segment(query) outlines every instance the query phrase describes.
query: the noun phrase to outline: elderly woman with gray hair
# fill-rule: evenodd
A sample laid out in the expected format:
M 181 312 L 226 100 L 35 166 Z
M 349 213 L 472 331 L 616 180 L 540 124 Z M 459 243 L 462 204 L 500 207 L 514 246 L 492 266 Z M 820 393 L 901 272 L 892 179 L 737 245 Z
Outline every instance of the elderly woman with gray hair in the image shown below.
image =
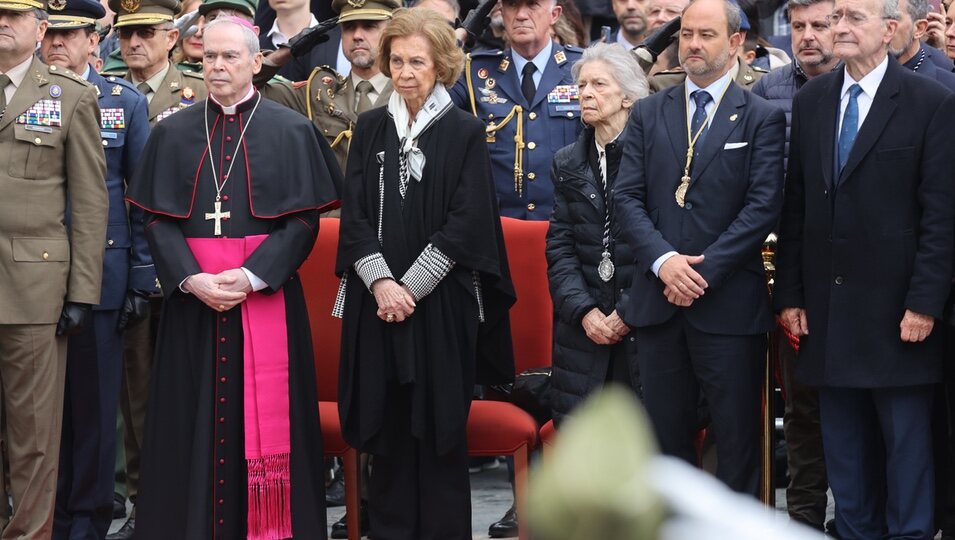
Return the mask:
M 576 142 L 558 151 L 554 157 L 552 177 L 555 184 L 555 202 L 547 238 L 548 276 L 555 314 L 551 407 L 557 423 L 592 391 L 611 381 L 626 385 L 638 392 L 639 384 L 635 342 L 620 315 L 629 299 L 627 294 L 635 268 L 633 251 L 618 234 L 611 203 L 630 111 L 636 100 L 648 96 L 648 80 L 631 54 L 616 44 L 598 44 L 586 50 L 572 71 L 580 93 L 581 116 L 586 126 Z

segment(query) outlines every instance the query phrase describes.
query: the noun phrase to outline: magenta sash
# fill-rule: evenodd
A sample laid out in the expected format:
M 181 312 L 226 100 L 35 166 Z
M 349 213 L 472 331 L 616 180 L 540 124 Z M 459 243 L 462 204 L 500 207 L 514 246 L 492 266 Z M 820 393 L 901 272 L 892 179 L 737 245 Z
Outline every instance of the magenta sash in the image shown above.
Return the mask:
M 248 540 L 279 540 L 292 537 L 290 494 L 290 428 L 289 419 L 288 340 L 283 290 L 279 290 L 273 295 L 251 292 L 241 306 L 243 329 L 245 456 L 248 468 Z M 188 238 L 187 242 L 203 272 L 216 274 L 229 269 L 240 268 L 255 249 L 266 239 L 267 234 L 241 238 Z

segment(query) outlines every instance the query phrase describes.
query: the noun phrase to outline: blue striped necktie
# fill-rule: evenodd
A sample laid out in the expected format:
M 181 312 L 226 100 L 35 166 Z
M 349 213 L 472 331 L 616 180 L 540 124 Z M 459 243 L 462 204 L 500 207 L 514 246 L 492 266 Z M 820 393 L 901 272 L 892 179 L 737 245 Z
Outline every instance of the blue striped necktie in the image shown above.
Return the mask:
M 839 170 L 841 171 L 845 166 L 857 135 L 859 119 L 858 97 L 862 92 L 861 87 L 857 84 L 853 84 L 849 89 L 849 101 L 844 114 L 842 125 L 840 132 L 838 148 L 839 152 Z

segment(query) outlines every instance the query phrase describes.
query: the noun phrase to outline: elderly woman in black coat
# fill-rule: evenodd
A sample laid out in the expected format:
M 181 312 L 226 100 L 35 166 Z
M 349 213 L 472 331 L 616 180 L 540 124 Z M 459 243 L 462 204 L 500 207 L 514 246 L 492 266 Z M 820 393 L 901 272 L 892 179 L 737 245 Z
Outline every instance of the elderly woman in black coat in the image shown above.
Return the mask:
M 561 149 L 554 157 L 552 177 L 555 183 L 555 202 L 547 238 L 548 277 L 555 310 L 553 366 L 551 404 L 555 421 L 559 423 L 587 394 L 611 381 L 621 383 L 638 390 L 639 380 L 636 359 L 636 343 L 619 314 L 624 312 L 635 267 L 633 251 L 618 233 L 619 225 L 614 218 L 611 201 L 626 133 L 627 119 L 634 102 L 648 94 L 647 79 L 629 52 L 615 44 L 599 44 L 586 50 L 572 71 L 580 92 L 581 116 L 587 126 L 575 143 Z

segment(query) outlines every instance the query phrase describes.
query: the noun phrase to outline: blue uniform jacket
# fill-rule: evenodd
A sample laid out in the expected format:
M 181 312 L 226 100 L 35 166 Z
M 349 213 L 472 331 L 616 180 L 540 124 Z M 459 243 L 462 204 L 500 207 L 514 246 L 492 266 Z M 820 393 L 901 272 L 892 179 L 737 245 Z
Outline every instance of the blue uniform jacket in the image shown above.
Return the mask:
M 132 84 L 118 77 L 103 77 L 90 68 L 87 80 L 97 88 L 101 113 L 101 133 L 107 164 L 106 184 L 109 202 L 109 214 L 105 246 L 104 265 L 100 303 L 95 309 L 108 310 L 121 308 L 127 290 L 134 289 L 150 292 L 158 292 L 156 274 L 144 232 L 142 210 L 134 207 L 128 209 L 124 200 L 127 182 L 132 176 L 149 134 L 147 100 Z
M 549 220 L 553 204 L 554 188 L 550 174 L 553 157 L 558 150 L 575 142 L 582 128 L 579 95 L 571 74 L 571 66 L 581 57 L 582 49 L 554 44 L 550 58 L 542 76 L 532 103 L 528 104 L 522 94 L 519 75 L 513 61 L 511 49 L 476 51 L 469 55 L 465 73 L 450 91 L 453 100 L 456 105 L 474 114 L 489 128 L 501 126 L 497 131 L 488 133 L 488 145 L 491 161 L 491 168 L 502 216 L 532 220 Z M 516 156 L 517 146 L 515 139 L 518 123 L 522 124 L 523 156 Z M 516 104 L 522 108 L 521 114 L 508 118 Z M 516 164 L 521 171 L 515 172 Z

